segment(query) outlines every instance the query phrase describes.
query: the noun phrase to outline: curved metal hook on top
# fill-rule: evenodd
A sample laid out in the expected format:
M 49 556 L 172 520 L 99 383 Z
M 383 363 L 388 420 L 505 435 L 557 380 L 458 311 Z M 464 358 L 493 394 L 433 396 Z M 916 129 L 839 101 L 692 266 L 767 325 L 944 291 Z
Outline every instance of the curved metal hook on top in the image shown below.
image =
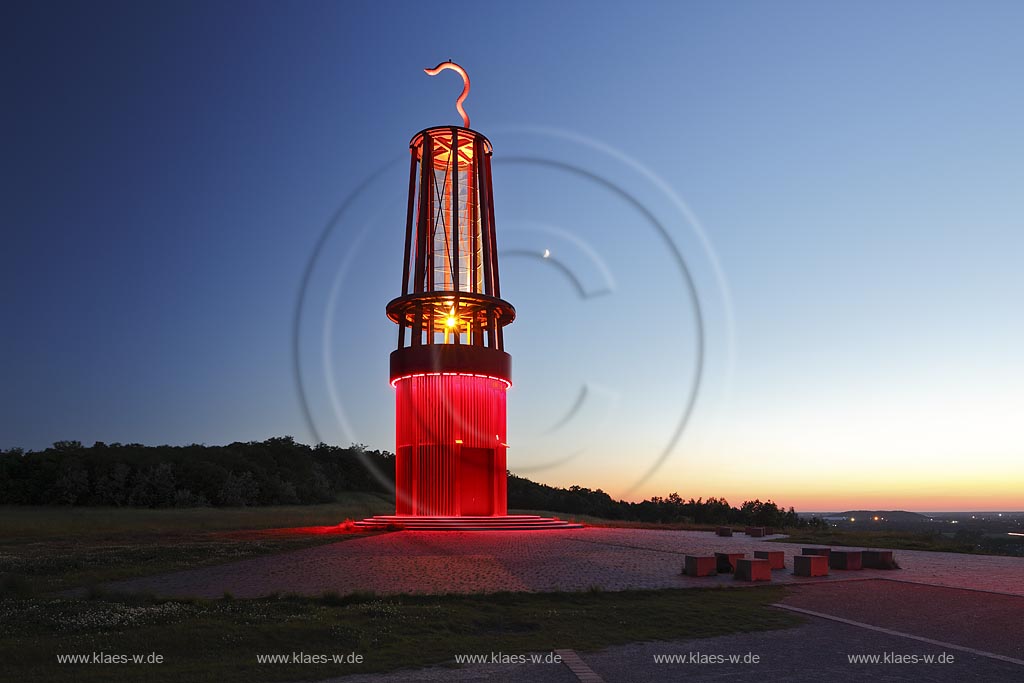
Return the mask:
M 465 129 L 470 127 L 470 119 L 463 107 L 463 103 L 468 96 L 470 88 L 470 80 L 467 73 L 463 67 L 449 60 L 441 63 L 432 69 L 424 69 L 425 73 L 430 76 L 434 76 L 445 70 L 449 69 L 457 72 L 462 78 L 464 86 L 462 91 L 456 102 L 456 109 L 462 117 Z

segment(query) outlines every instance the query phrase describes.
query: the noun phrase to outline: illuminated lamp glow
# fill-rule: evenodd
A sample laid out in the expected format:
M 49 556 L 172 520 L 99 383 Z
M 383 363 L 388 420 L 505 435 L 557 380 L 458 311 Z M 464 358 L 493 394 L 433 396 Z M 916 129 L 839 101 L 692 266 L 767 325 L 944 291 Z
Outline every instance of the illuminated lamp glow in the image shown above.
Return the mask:
M 428 373 L 414 373 L 401 376 L 390 381 L 391 386 L 395 387 L 398 382 L 405 379 L 429 376 L 455 376 L 476 377 L 499 381 L 505 384 L 507 389 L 511 387 L 511 382 L 506 379 L 488 375 L 473 373 L 451 372 L 432 372 Z
M 455 439 L 455 443 L 458 444 L 462 444 L 463 442 L 463 440 L 461 439 Z

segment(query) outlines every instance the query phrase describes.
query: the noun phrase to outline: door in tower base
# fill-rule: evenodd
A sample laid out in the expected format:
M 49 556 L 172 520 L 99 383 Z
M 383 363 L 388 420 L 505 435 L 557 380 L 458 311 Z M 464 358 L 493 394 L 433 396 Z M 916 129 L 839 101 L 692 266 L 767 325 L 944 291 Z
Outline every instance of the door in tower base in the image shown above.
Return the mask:
M 494 511 L 494 449 L 488 448 L 473 448 L 461 447 L 459 485 L 461 493 L 460 510 L 462 515 L 492 515 Z
M 413 446 L 398 446 L 397 450 L 395 479 L 396 497 L 396 515 L 409 515 L 416 513 L 412 496 L 413 486 Z

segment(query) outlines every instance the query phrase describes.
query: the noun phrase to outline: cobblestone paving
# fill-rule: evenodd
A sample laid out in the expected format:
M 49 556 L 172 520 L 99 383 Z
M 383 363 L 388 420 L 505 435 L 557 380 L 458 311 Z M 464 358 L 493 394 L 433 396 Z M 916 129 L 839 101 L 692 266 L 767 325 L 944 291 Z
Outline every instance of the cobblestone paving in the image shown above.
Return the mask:
M 825 582 L 877 578 L 998 591 L 1024 596 L 1024 559 L 915 551 L 894 551 L 902 570 L 831 571 L 828 578 L 807 579 L 791 575 L 792 559 L 802 546 L 739 535 L 723 539 L 709 532 L 623 529 L 591 527 L 577 530 L 510 532 L 395 532 L 215 566 L 113 583 L 109 589 L 148 591 L 167 596 L 219 597 L 228 591 L 237 597 L 257 597 L 280 591 L 316 595 L 326 591 L 400 593 L 584 590 L 593 587 L 609 590 L 691 587 L 735 583 L 731 576 L 693 578 L 680 575 L 684 554 L 711 554 L 716 551 L 745 552 L 750 558 L 754 549 L 784 550 L 787 569 L 773 572 L 773 583 Z

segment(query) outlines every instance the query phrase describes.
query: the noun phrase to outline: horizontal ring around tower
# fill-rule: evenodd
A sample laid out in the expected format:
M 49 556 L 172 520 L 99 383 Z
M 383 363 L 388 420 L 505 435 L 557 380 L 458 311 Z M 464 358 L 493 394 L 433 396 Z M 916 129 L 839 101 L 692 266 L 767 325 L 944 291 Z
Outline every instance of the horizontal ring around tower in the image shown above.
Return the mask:
M 428 329 L 429 324 L 428 319 L 432 312 L 435 320 L 442 321 L 449 316 L 456 318 L 462 326 L 467 322 L 474 322 L 485 330 L 490 329 L 490 321 L 493 316 L 498 327 L 503 327 L 513 322 L 516 314 L 514 307 L 508 302 L 499 298 L 478 293 L 447 291 L 433 291 L 410 294 L 394 299 L 387 304 L 387 316 L 394 322 L 415 329 L 418 313 L 421 317 L 420 329 Z
M 393 384 L 398 379 L 414 375 L 451 374 L 480 376 L 500 380 L 510 385 L 511 381 L 511 356 L 506 352 L 487 347 L 462 344 L 427 344 L 397 349 L 390 354 L 390 380 Z

